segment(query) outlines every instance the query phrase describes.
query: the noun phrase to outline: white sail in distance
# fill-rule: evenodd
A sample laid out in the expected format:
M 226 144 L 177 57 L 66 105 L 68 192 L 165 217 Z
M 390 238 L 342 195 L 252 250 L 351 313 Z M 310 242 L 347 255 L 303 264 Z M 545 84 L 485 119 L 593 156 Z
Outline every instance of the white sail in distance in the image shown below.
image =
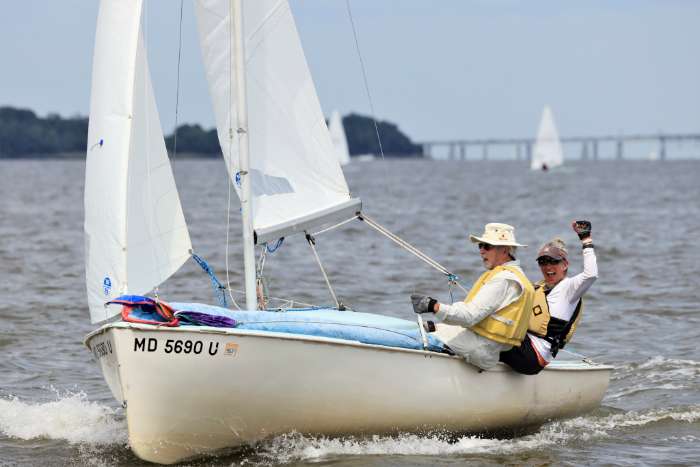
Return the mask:
M 243 21 L 245 38 L 248 132 L 251 171 L 253 227 L 259 243 L 308 229 L 331 221 L 351 218 L 360 208 L 359 200 L 351 199 L 348 187 L 337 159 L 308 67 L 290 8 L 286 0 L 243 0 Z M 234 186 L 239 190 L 239 166 L 235 86 L 231 45 L 230 4 L 229 0 L 197 0 L 196 5 L 200 43 L 216 119 L 220 145 Z
M 548 105 L 543 110 L 537 135 L 537 139 L 533 149 L 531 161 L 531 170 L 537 170 L 550 169 L 559 166 L 563 164 L 563 150 L 554 121 L 553 114 Z
M 122 294 L 144 294 L 152 290 L 174 273 L 190 257 L 191 243 L 167 154 L 148 69 L 147 58 L 140 27 L 142 7 L 142 0 L 102 0 L 98 17 L 94 56 L 85 181 L 85 240 L 86 282 L 91 321 L 99 322 L 119 313 L 119 307 L 104 307 L 106 302 Z
M 329 130 L 338 160 L 341 166 L 350 163 L 350 157 L 347 140 L 342 121 L 342 119 L 338 111 L 333 111 L 329 120 Z

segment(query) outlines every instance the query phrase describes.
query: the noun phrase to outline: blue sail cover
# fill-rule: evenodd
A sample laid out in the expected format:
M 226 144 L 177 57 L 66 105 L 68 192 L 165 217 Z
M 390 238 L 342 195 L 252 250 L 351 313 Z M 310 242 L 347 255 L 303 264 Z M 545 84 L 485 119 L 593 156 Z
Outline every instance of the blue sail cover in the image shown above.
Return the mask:
M 289 309 L 281 311 L 239 311 L 205 304 L 172 302 L 167 305 L 172 309 L 181 326 L 207 326 L 272 332 L 333 338 L 385 346 L 422 350 L 422 342 L 417 323 L 408 320 L 382 315 L 349 311 L 340 311 L 330 308 L 311 308 Z M 148 297 L 134 296 L 123 296 L 116 299 L 119 304 L 127 304 L 128 312 L 125 320 L 139 322 L 147 321 L 164 323 L 167 321 L 155 311 L 154 307 L 147 305 L 154 301 Z M 429 350 L 437 352 L 447 352 L 445 345 L 437 338 L 428 334 Z
M 218 327 L 233 327 L 237 329 L 253 330 L 334 338 L 392 347 L 415 349 L 423 349 L 417 322 L 382 315 L 322 308 L 291 309 L 283 311 L 238 311 L 209 305 L 194 303 L 170 303 L 182 325 L 211 325 L 217 321 L 221 323 L 232 321 L 236 324 L 219 324 Z M 429 334 L 429 351 L 445 352 L 445 344 Z

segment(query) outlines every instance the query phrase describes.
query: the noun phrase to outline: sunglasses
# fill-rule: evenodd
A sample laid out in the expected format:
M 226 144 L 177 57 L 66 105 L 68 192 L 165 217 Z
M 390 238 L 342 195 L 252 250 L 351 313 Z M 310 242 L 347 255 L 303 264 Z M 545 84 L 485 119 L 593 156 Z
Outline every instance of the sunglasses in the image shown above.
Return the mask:
M 479 249 L 483 249 L 486 251 L 492 250 L 491 249 L 495 246 L 487 243 L 480 242 L 479 244 L 478 242 L 478 247 Z
M 537 262 L 539 266 L 546 265 L 554 265 L 558 264 L 563 260 L 559 259 L 555 259 L 551 257 L 546 256 L 544 257 L 537 258 Z

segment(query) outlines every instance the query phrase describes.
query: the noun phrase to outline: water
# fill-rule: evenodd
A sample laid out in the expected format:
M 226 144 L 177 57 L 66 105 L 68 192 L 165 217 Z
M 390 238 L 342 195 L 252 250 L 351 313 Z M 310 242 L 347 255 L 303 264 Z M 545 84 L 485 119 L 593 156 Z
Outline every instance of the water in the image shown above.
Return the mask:
M 616 367 L 601 409 L 581 417 L 545 424 L 535 433 L 507 439 L 465 437 L 449 442 L 438 436 L 414 436 L 326 439 L 290 434 L 250 448 L 190 463 L 194 465 L 416 465 L 661 465 L 697 465 L 700 461 L 700 360 L 696 349 L 700 334 L 697 269 L 700 222 L 700 161 L 650 162 L 609 161 L 568 166 L 548 174 L 532 173 L 520 162 L 460 162 L 396 161 L 357 163 L 345 169 L 351 188 L 363 198 L 366 213 L 420 248 L 460 276 L 468 286 L 482 270 L 467 233 L 480 233 L 485 222 L 500 221 L 515 224 L 518 241 L 532 246 L 518 253 L 530 278 L 539 277 L 534 258 L 537 245 L 557 234 L 572 244 L 572 271 L 580 271 L 581 263 L 569 223 L 576 218 L 591 219 L 601 275 L 587 296 L 587 310 L 570 349 Z M 81 161 L 0 161 L 0 406 L 0 465 L 142 465 L 127 447 L 125 413 L 115 402 L 81 338 L 90 331 L 83 278 L 82 191 L 84 168 Z M 443 277 L 358 221 L 317 237 L 317 248 L 341 299 L 359 311 L 374 311 L 411 318 L 408 294 L 421 291 L 449 301 L 449 293 Z M 176 161 L 175 170 L 195 249 L 224 277 L 227 191 L 222 161 Z M 301 238 L 289 238 L 280 250 L 268 258 L 266 268 L 272 295 L 320 305 L 331 301 L 308 247 Z M 169 300 L 213 301 L 208 277 L 189 263 L 160 292 Z M 233 215 L 230 282 L 240 284 L 241 256 L 238 218 Z

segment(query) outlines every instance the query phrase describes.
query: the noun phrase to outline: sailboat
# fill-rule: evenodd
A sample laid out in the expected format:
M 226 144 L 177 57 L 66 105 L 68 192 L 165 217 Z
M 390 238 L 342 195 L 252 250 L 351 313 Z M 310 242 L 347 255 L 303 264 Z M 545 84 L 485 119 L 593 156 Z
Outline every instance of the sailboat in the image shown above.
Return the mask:
M 341 117 L 338 111 L 333 111 L 330 118 L 328 127 L 338 160 L 341 165 L 347 165 L 350 161 L 350 157 L 347 140 Z
M 553 115 L 549 106 L 545 106 L 543 110 L 537 135 L 537 139 L 533 149 L 531 161 L 531 170 L 547 170 L 563 165 L 563 152 L 562 147 L 554 121 Z
M 191 258 L 207 266 L 194 252 L 164 143 L 150 76 L 142 28 L 142 0 L 101 0 L 97 23 L 86 166 L 85 203 L 86 284 L 91 321 L 99 326 L 84 338 L 116 400 L 125 407 L 129 445 L 139 459 L 166 464 L 292 431 L 322 435 L 371 434 L 441 430 L 483 432 L 536 425 L 552 418 L 573 416 L 598 407 L 608 384 L 611 367 L 586 361 L 556 361 L 536 377 L 518 375 L 502 366 L 483 373 L 448 352 L 416 322 L 376 314 L 347 311 L 339 302 L 334 308 L 259 309 L 255 250 L 289 236 L 305 235 L 313 247 L 310 233 L 355 218 L 369 222 L 359 199 L 352 198 L 333 148 L 287 0 L 200 0 L 195 2 L 200 43 L 216 117 L 219 140 L 232 183 L 241 200 L 245 280 L 245 309 L 234 310 L 223 301 L 220 306 L 191 303 L 165 303 L 158 294 L 158 287 Z

